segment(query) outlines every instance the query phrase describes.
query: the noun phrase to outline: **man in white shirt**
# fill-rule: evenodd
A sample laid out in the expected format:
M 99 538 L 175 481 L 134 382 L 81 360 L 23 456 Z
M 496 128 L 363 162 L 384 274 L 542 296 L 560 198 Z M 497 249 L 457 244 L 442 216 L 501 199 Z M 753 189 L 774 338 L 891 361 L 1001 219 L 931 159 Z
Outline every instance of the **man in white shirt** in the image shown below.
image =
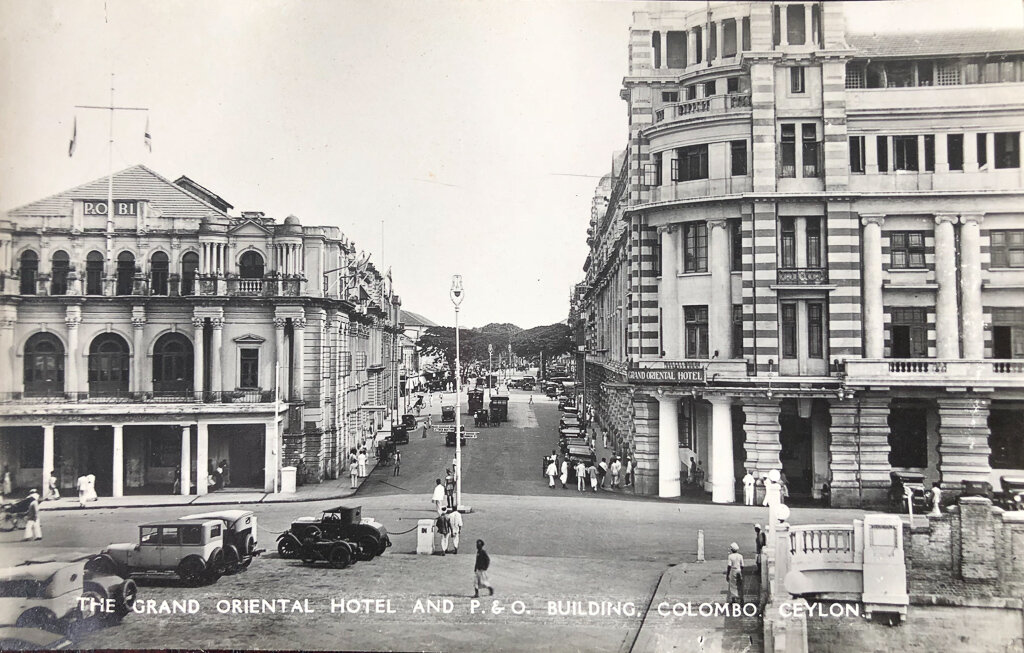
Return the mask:
M 449 537 L 451 538 L 453 549 L 452 553 L 457 554 L 458 552 L 460 533 L 463 526 L 463 519 L 457 509 L 449 509 L 448 513 L 446 516 L 449 522 L 449 535 L 442 535 L 441 542 L 442 550 L 448 553 L 448 545 Z
M 742 482 L 744 490 L 744 504 L 750 506 L 754 505 L 755 487 L 755 479 L 750 470 L 748 468 L 746 475 L 743 477 Z
M 362 478 L 366 476 L 366 471 L 367 455 L 365 449 L 361 449 L 357 457 L 359 477 Z
M 619 477 L 622 467 L 621 463 L 617 458 L 613 458 L 612 462 L 610 466 L 611 480 L 611 488 L 619 488 Z
M 436 484 L 432 496 L 432 500 L 439 516 L 443 514 L 442 503 L 445 503 L 445 489 L 441 479 L 436 479 Z

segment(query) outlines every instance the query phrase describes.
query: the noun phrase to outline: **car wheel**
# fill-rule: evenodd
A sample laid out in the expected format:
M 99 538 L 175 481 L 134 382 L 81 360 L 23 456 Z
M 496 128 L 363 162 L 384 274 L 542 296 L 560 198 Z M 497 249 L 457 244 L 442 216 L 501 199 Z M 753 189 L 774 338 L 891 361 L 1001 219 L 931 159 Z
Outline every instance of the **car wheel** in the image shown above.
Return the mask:
M 225 573 L 229 575 L 237 573 L 242 569 L 242 558 L 237 547 L 233 545 L 227 545 L 224 550 L 225 568 Z
M 206 578 L 208 582 L 212 583 L 217 581 L 220 577 L 224 575 L 226 569 L 225 554 L 221 548 L 216 548 L 211 554 L 206 566 Z
M 379 544 L 376 538 L 368 535 L 364 535 L 357 538 L 357 543 L 359 551 L 357 555 L 358 559 L 364 561 L 372 560 L 377 553 Z
M 278 554 L 281 558 L 292 559 L 299 557 L 300 546 L 299 542 L 293 537 L 285 537 L 278 542 Z
M 127 575 L 118 563 L 110 556 L 106 554 L 99 554 L 87 561 L 85 565 L 85 570 L 91 572 L 101 575 L 116 575 L 124 577 Z
M 254 554 L 256 544 L 255 540 L 251 534 L 247 534 L 243 541 L 242 546 L 240 550 L 243 557 L 250 556 Z
M 130 579 L 125 579 L 115 593 L 116 600 L 116 610 L 115 614 L 118 618 L 122 618 L 130 612 L 135 604 L 138 594 L 138 589 L 136 583 Z
M 88 620 L 103 616 L 106 613 L 100 610 L 100 602 L 104 601 L 108 598 L 105 591 L 101 588 L 93 584 L 88 584 L 82 595 L 82 599 L 88 599 L 79 602 L 80 615 L 83 620 Z
M 15 624 L 17 627 L 28 628 L 36 628 L 52 632 L 60 633 L 59 621 L 54 613 L 49 610 L 43 609 L 31 609 L 19 616 Z
M 206 577 L 206 567 L 202 560 L 194 555 L 182 561 L 179 565 L 178 574 L 185 583 L 192 586 L 198 586 L 202 584 Z
M 377 553 L 378 556 L 384 554 L 388 547 L 392 546 L 390 540 L 388 537 L 385 537 L 380 540 Z
M 328 561 L 332 567 L 339 569 L 349 567 L 352 561 L 351 548 L 340 542 L 330 550 Z

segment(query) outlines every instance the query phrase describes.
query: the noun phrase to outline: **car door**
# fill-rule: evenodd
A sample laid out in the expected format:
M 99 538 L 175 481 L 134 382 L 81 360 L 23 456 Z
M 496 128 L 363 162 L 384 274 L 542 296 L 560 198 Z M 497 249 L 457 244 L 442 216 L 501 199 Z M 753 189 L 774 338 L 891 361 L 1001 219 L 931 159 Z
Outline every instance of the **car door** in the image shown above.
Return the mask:
M 159 564 L 161 569 L 175 569 L 177 566 L 181 557 L 181 528 L 177 526 L 163 526 L 161 529 L 161 543 L 159 547 L 159 552 L 160 560 Z
M 142 527 L 140 530 L 140 540 L 139 545 L 134 552 L 129 552 L 129 566 L 142 569 L 156 569 L 160 567 L 161 532 L 159 527 Z

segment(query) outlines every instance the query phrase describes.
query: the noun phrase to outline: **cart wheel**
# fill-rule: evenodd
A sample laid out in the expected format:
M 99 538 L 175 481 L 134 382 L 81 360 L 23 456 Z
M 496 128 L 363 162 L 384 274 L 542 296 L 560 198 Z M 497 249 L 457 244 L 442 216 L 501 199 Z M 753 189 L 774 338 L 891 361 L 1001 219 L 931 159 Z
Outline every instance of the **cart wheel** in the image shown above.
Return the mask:
M 226 557 L 223 549 L 217 548 L 211 554 L 207 563 L 206 576 L 210 583 L 214 582 L 224 575 L 226 568 Z
M 7 532 L 14 530 L 15 526 L 15 521 L 13 516 L 9 513 L 5 512 L 0 519 L 0 531 Z
M 339 543 L 332 548 L 329 553 L 328 561 L 332 567 L 340 569 L 348 567 L 352 561 L 351 549 L 343 543 Z
M 292 537 L 287 537 L 279 541 L 277 550 L 280 557 L 286 559 L 293 559 L 298 557 L 300 548 L 299 543 Z
M 23 514 L 19 514 L 14 516 L 14 528 L 20 530 L 25 528 L 28 522 L 27 515 Z
M 128 573 L 110 556 L 106 554 L 99 554 L 87 561 L 84 567 L 86 571 L 90 571 L 102 575 L 114 575 L 127 577 Z

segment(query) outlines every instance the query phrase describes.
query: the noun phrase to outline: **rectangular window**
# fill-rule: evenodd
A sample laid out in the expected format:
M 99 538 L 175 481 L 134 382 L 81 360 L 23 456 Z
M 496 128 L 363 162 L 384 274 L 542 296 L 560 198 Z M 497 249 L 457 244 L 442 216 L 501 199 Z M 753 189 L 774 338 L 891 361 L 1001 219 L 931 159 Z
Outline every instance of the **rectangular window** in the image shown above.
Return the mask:
M 979 168 L 983 168 L 987 166 L 988 161 L 987 150 L 987 141 L 986 134 L 982 133 L 976 134 L 977 154 L 977 159 Z
M 781 305 L 781 312 L 780 319 L 782 334 L 782 339 L 781 343 L 782 351 L 781 356 L 784 358 L 795 358 L 797 355 L 797 345 L 796 304 L 792 303 L 785 303 Z
M 661 97 L 663 103 L 675 103 L 679 101 L 679 95 L 678 91 L 673 91 L 669 92 L 665 91 L 667 92 L 662 92 Z
M 805 7 L 800 4 L 787 5 L 787 43 L 790 45 L 804 45 L 806 41 L 805 16 Z
M 917 86 L 933 86 L 934 70 L 934 63 L 927 61 L 919 61 L 917 64 Z
M 897 171 L 918 171 L 919 167 L 918 156 L 918 136 L 893 136 L 893 156 L 894 160 L 893 169 Z
M 1010 231 L 990 231 L 990 240 L 991 266 L 995 268 L 1019 268 L 1024 267 L 1024 230 L 1014 230 Z
M 259 380 L 259 350 L 252 348 L 240 349 L 240 382 L 239 387 L 253 389 L 260 387 Z
M 687 34 L 683 31 L 668 31 L 666 39 L 666 60 L 668 68 L 685 68 L 687 65 Z
M 927 325 L 926 308 L 893 308 L 891 326 L 891 358 L 927 358 Z
M 846 65 L 845 84 L 845 88 L 850 89 L 858 89 L 866 87 L 866 77 L 865 64 L 851 62 Z
M 801 94 L 805 92 L 805 69 L 802 67 L 790 67 L 790 92 L 796 94 Z
M 994 163 L 996 168 L 1020 168 L 1020 151 L 1019 147 L 1020 139 L 1020 132 L 994 133 Z
M 818 177 L 820 172 L 819 160 L 819 155 L 820 145 L 817 141 L 815 124 L 802 124 L 802 151 L 803 177 L 808 178 Z
M 822 249 L 821 219 L 817 218 L 806 218 L 806 246 L 807 268 L 822 268 Z
M 1014 308 L 992 308 L 992 359 L 1019 359 L 1024 358 L 1024 308 L 1018 307 Z
M 708 97 L 716 95 L 716 81 L 709 81 L 704 83 L 703 87 L 704 97 Z
M 684 316 L 686 339 L 686 358 L 708 359 L 708 309 L 706 305 L 684 306 Z
M 824 357 L 824 307 L 822 303 L 807 303 L 808 321 L 807 329 L 808 331 L 808 357 L 820 359 Z
M 864 174 L 866 169 L 865 150 L 865 136 L 851 136 L 849 139 L 850 163 L 850 169 L 851 173 Z
M 747 157 L 747 145 L 745 140 L 730 141 L 730 150 L 731 172 L 731 176 L 744 176 L 748 174 Z
M 679 160 L 679 181 L 688 181 L 708 178 L 708 144 L 697 145 L 680 148 L 677 151 L 677 156 Z
M 727 93 L 735 93 L 739 92 L 739 77 L 730 77 L 726 79 Z
M 928 134 L 924 136 L 924 155 L 925 159 L 924 164 L 924 170 L 930 172 L 935 172 L 935 136 L 932 134 Z
M 670 159 L 670 175 L 672 181 L 680 181 L 680 161 L 677 157 Z
M 878 169 L 879 172 L 888 172 L 888 147 L 887 142 L 888 140 L 886 136 L 876 136 L 876 154 Z
M 947 158 L 950 171 L 963 171 L 964 154 L 963 150 L 964 144 L 964 134 L 947 134 Z
M 890 232 L 890 268 L 901 269 L 925 268 L 924 247 L 924 232 Z
M 664 252 L 664 233 L 660 228 L 658 231 L 657 243 L 652 252 L 652 271 L 657 276 L 662 276 L 662 259 Z
M 1020 426 L 1024 417 L 1021 410 L 991 409 L 989 416 L 988 423 L 990 431 L 990 444 L 991 448 L 990 463 L 991 468 L 1004 469 L 1024 470 L 1024 438 L 1020 437 Z
M 683 225 L 684 237 L 684 271 L 688 273 L 707 271 L 707 226 L 705 222 L 688 222 Z
M 696 99 L 697 93 L 696 85 L 690 85 L 686 87 L 686 100 L 688 101 Z
M 731 271 L 742 271 L 742 223 L 740 219 L 732 219 L 728 221 L 730 237 L 731 251 Z
M 715 22 L 710 22 L 708 26 L 708 50 L 707 57 L 708 61 L 716 60 L 717 48 L 717 26 Z
M 741 19 L 742 39 L 741 47 L 742 51 L 749 51 L 751 48 L 750 23 L 750 18 L 746 16 Z
M 795 132 L 795 124 L 788 123 L 781 125 L 780 169 L 779 174 L 780 177 L 796 177 Z
M 722 32 L 723 36 L 722 53 L 722 57 L 734 57 L 737 53 L 737 45 L 736 18 L 722 20 Z
M 891 466 L 902 468 L 927 468 L 927 407 L 917 404 L 892 402 L 888 418 L 890 451 L 889 460 Z
M 960 85 L 960 70 L 959 65 L 956 61 L 952 62 L 939 64 L 936 70 L 936 85 Z
M 738 359 L 743 357 L 743 312 L 741 304 L 734 304 L 732 312 L 732 347 L 731 358 Z
M 694 27 L 692 31 L 694 40 L 695 63 L 701 63 L 703 55 L 703 31 L 701 27 Z
M 796 267 L 796 262 L 795 251 L 796 247 L 795 240 L 795 222 L 794 218 L 788 217 L 780 218 L 780 263 L 782 268 L 791 269 Z

